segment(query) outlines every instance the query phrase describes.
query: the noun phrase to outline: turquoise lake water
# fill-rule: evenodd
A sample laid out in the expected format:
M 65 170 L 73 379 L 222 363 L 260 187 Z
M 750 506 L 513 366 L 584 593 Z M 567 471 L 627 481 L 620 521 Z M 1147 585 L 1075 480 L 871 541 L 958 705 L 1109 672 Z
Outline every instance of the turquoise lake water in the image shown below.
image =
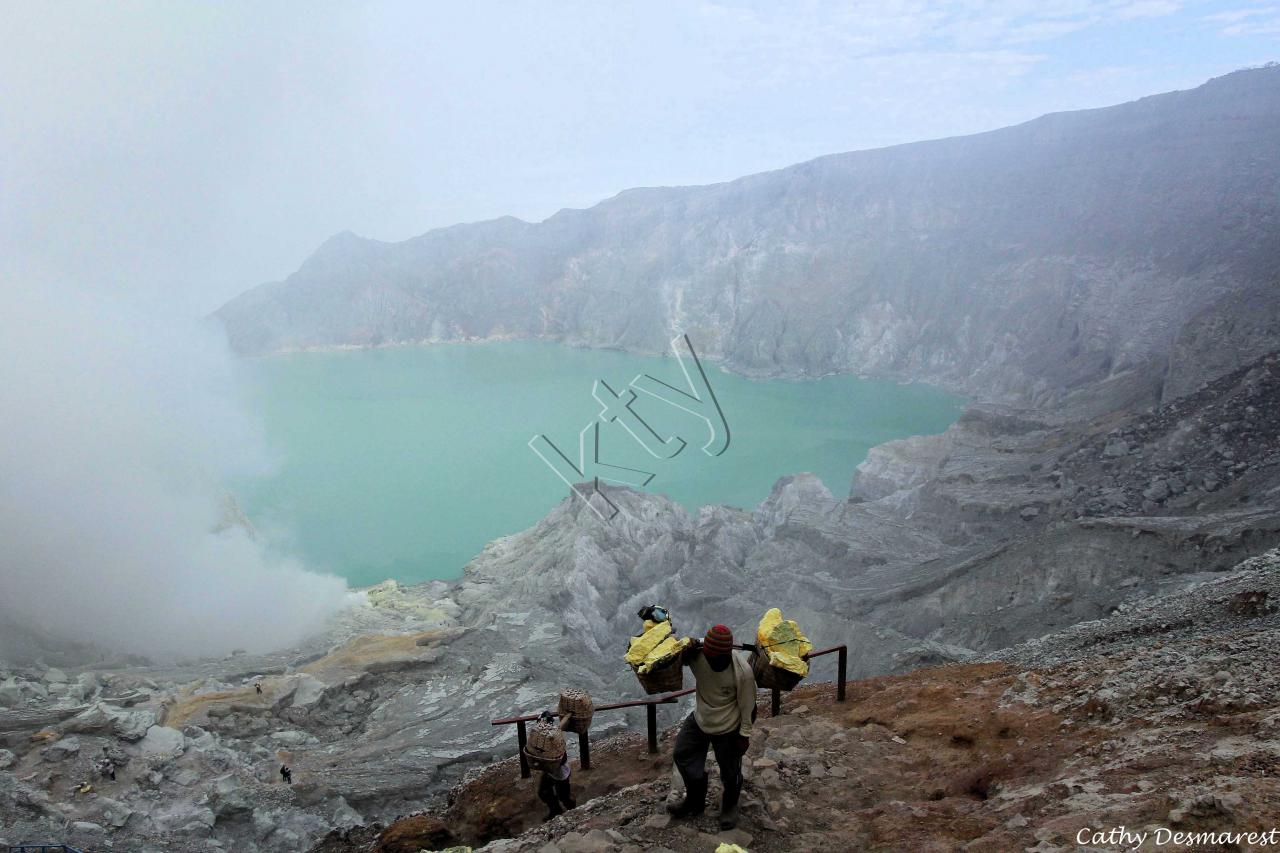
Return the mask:
M 295 554 L 315 569 L 339 574 L 358 587 L 390 578 L 405 582 L 458 577 L 464 565 L 492 539 L 530 527 L 568 494 L 568 488 L 527 444 L 539 433 L 577 462 L 578 435 L 601 408 L 592 397 L 593 381 L 602 380 L 621 396 L 635 376 L 645 373 L 672 386 L 687 387 L 678 361 L 609 351 L 573 349 L 542 342 L 502 342 L 283 355 L 245 362 L 247 397 L 261 418 L 278 465 L 271 475 L 232 486 L 245 510 L 273 547 Z M 643 394 L 631 406 L 659 435 L 684 437 L 688 445 L 670 459 L 655 458 L 614 422 L 600 428 L 601 459 L 654 475 L 646 490 L 666 494 L 691 509 L 712 502 L 750 508 L 766 497 L 779 476 L 802 471 L 817 473 L 837 497 L 848 493 L 851 475 L 871 446 L 894 438 L 940 432 L 959 416 L 963 399 L 932 387 L 840 376 L 808 381 L 748 380 L 702 362 L 730 430 L 729 448 L 714 458 L 700 449 L 710 436 L 705 422 Z

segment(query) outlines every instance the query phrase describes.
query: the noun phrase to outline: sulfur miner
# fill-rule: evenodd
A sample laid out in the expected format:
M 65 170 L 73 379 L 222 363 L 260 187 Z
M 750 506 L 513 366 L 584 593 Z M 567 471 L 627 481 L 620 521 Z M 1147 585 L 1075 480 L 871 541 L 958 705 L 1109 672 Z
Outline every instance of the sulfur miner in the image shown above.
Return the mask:
M 741 762 L 749 747 L 755 712 L 756 683 L 751 668 L 744 657 L 734 652 L 732 631 L 724 625 L 715 625 L 707 633 L 704 640 L 692 642 L 682 655 L 682 663 L 690 669 L 696 681 L 695 709 L 681 725 L 674 748 L 674 762 L 684 782 L 686 794 L 682 803 L 667 806 L 675 817 L 694 817 L 705 811 L 708 784 L 706 762 L 708 748 L 714 750 L 724 789 L 719 825 L 723 830 L 735 827 L 738 821 L 738 803 L 742 785 Z

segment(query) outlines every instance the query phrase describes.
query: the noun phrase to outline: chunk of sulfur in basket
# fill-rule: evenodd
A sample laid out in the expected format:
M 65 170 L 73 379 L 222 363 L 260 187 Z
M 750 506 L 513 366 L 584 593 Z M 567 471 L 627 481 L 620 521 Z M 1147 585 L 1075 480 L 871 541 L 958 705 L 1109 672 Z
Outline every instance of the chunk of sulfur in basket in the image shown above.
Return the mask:
M 648 629 L 640 636 L 631 638 L 629 648 L 625 658 L 626 662 L 634 666 L 641 666 L 654 650 L 670 636 L 672 629 L 670 622 L 661 622 Z
M 803 634 L 795 621 L 784 619 L 778 607 L 766 612 L 759 624 L 757 634 L 758 649 L 767 653 L 770 665 L 802 676 L 807 676 L 809 667 L 808 662 L 802 657 L 812 650 L 813 646 Z
M 677 639 L 673 637 L 668 637 L 648 654 L 644 662 L 638 668 L 638 672 L 644 674 L 668 665 L 679 657 L 692 641 L 689 637 Z

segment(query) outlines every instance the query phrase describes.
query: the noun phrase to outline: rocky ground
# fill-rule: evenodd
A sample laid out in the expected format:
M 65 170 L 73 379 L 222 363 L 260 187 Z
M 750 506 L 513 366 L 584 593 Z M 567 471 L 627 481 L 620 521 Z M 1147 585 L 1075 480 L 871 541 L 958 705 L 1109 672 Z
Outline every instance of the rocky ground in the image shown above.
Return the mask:
M 414 846 L 428 832 L 435 844 L 473 843 L 488 853 L 652 853 L 713 850 L 726 841 L 754 851 L 877 850 L 1120 850 L 1140 846 L 1092 835 L 1120 828 L 1147 835 L 1144 850 L 1157 849 L 1157 832 L 1263 832 L 1280 826 L 1280 690 L 1272 676 L 1280 660 L 1280 622 L 1274 602 L 1280 587 L 1280 553 L 1272 552 L 1226 577 L 1126 609 L 1112 617 L 1002 653 L 1000 661 L 935 668 L 854 683 L 844 704 L 836 702 L 832 685 L 803 686 L 787 697 L 780 718 L 761 717 L 750 750 L 743 825 L 729 833 L 717 830 L 713 811 L 695 820 L 670 820 L 663 807 L 672 790 L 668 761 L 672 731 L 664 738 L 663 759 L 653 760 L 637 741 L 616 741 L 593 753 L 593 770 L 574 775 L 583 792 L 600 792 L 601 778 L 622 789 L 594 797 L 560 818 L 542 825 L 531 782 L 519 780 L 514 760 L 485 769 L 455 790 L 449 809 L 400 821 L 376 836 L 345 843 L 335 834 L 317 852 L 395 853 L 434 848 Z M 1158 850 L 1244 850 L 1251 845 L 1166 842 Z M 529 828 L 510 838 L 489 841 L 490 837 Z

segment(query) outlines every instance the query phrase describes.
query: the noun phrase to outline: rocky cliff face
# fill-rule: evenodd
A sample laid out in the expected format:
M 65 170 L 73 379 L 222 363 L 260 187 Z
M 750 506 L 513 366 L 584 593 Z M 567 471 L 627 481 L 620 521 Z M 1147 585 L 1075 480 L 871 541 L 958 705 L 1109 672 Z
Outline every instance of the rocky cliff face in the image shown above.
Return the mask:
M 783 478 L 754 512 L 706 506 L 694 517 L 659 496 L 610 490 L 622 513 L 605 523 L 579 501 L 566 501 L 536 527 L 495 543 L 472 562 L 457 597 L 468 617 L 495 610 L 542 611 L 549 624 L 561 621 L 572 647 L 609 657 L 632 626 L 635 610 L 647 601 L 678 602 L 681 621 L 696 628 L 721 620 L 748 635 L 763 609 L 781 603 L 820 641 L 850 641 L 857 674 L 876 674 L 937 656 L 964 656 L 956 649 L 989 650 L 1030 639 L 1052 629 L 1105 615 L 1121 601 L 1185 582 L 1185 574 L 1222 570 L 1280 540 L 1280 356 L 1269 355 L 1187 396 L 1148 413 L 1063 420 L 1061 409 L 973 408 L 943 435 L 895 441 L 874 450 L 855 475 L 848 498 L 835 496 L 811 474 Z
M 309 347 L 512 337 L 544 337 L 580 344 L 660 353 L 676 332 L 687 332 L 705 353 L 744 373 L 802 375 L 855 371 L 935 380 L 991 398 L 1011 393 L 1045 399 L 1143 363 L 1175 357 L 1170 388 L 1190 389 L 1234 362 L 1229 352 L 1204 362 L 1199 356 L 1221 337 L 1218 315 L 1247 298 L 1274 315 L 1280 254 L 1280 68 L 1230 74 L 1199 87 L 1105 109 L 1050 115 L 1019 126 L 979 135 L 838 155 L 713 186 L 629 190 L 588 210 L 566 210 L 537 225 L 509 219 L 443 229 L 392 245 L 344 234 L 331 239 L 289 279 L 252 289 L 217 312 L 237 350 L 250 354 Z

